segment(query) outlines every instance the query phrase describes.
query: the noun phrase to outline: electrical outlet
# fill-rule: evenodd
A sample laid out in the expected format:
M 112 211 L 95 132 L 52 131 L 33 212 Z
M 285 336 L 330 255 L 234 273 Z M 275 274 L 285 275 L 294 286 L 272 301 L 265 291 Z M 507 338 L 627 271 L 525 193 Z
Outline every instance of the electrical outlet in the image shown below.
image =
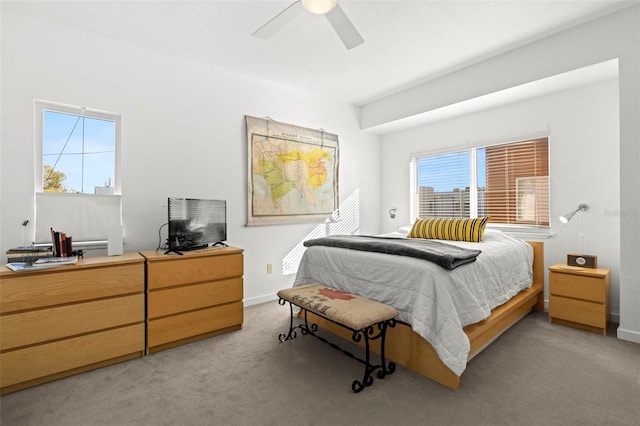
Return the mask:
M 267 274 L 271 274 L 272 272 L 272 264 L 267 264 Z

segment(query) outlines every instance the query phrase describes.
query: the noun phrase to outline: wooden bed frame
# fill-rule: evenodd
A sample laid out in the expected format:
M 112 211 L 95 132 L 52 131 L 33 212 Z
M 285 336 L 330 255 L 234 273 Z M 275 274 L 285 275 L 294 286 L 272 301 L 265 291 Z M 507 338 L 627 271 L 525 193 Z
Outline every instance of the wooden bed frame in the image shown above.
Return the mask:
M 533 284 L 531 288 L 524 290 L 504 304 L 494 309 L 488 318 L 478 323 L 469 325 L 463 329 L 469 338 L 471 344 L 469 359 L 477 354 L 510 327 L 524 317 L 532 310 L 544 311 L 544 247 L 542 242 L 527 242 L 534 248 L 533 277 Z M 410 325 L 398 322 L 395 328 L 391 328 L 387 330 L 385 350 L 387 359 L 410 369 L 443 385 L 452 389 L 457 389 L 460 385 L 460 377 L 453 372 L 442 362 L 433 348 L 426 340 L 412 330 Z M 309 312 L 309 320 L 315 322 L 319 326 L 347 340 L 351 340 L 350 332 Z M 379 353 L 379 346 L 376 341 L 372 346 L 372 350 Z

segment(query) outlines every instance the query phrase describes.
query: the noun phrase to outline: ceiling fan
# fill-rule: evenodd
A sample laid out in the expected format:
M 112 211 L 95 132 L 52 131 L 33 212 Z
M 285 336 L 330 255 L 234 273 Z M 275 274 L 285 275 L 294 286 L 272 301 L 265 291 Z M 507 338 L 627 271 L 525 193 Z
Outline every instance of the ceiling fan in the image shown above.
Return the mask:
M 269 38 L 304 10 L 317 14 L 325 15 L 341 40 L 348 50 L 363 43 L 364 40 L 342 9 L 337 3 L 337 0 L 297 0 L 253 33 L 252 36 L 265 39 Z

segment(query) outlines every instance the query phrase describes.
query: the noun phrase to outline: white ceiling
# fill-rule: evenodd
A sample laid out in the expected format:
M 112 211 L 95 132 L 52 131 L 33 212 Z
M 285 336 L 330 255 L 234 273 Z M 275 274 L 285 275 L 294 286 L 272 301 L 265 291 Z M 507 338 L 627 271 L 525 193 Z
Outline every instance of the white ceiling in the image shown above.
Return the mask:
M 320 94 L 345 102 L 360 105 L 409 86 L 444 74 L 502 52 L 631 5 L 637 2 L 607 0 L 451 1 L 338 0 L 342 8 L 365 39 L 365 43 L 350 50 L 345 49 L 325 17 L 304 12 L 266 41 L 249 35 L 293 2 L 290 0 L 245 0 L 225 1 L 213 0 L 65 1 L 18 1 L 2 0 L 2 8 L 34 16 L 69 27 L 83 30 L 184 58 Z

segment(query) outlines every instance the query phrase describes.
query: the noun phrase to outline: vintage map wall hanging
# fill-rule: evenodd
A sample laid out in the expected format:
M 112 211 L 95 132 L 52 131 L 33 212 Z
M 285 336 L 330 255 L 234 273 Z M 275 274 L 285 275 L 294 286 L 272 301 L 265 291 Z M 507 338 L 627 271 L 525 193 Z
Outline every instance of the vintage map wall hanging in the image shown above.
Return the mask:
M 337 135 L 283 123 L 267 118 L 246 117 L 248 148 L 248 225 L 261 225 L 319 221 L 330 217 L 338 208 L 338 139 Z

